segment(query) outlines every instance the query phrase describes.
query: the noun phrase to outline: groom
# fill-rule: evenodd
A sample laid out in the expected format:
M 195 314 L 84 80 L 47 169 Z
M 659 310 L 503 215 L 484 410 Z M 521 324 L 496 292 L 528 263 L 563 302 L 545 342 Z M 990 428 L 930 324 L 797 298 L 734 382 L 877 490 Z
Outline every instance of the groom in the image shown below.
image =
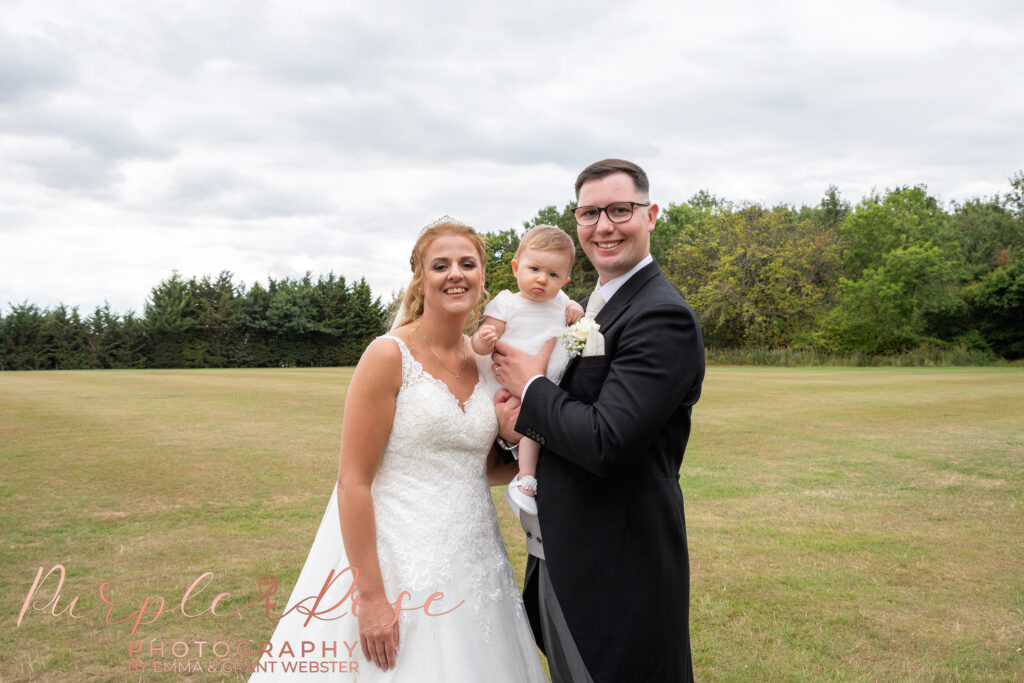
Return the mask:
M 678 476 L 690 429 L 691 408 L 699 397 L 704 370 L 703 342 L 696 317 L 650 257 L 650 236 L 660 209 L 650 202 L 648 178 L 640 166 L 624 160 L 606 158 L 583 169 L 576 182 L 576 219 L 580 244 L 600 276 L 595 294 L 582 302 L 600 326 L 605 353 L 574 358 L 558 386 L 543 376 L 547 353 L 532 357 L 500 343 L 494 356 L 496 376 L 512 395 L 523 397 L 514 429 L 542 444 L 536 498 L 545 560 L 530 555 L 523 595 L 536 639 L 546 653 L 554 682 L 693 681 L 688 623 L 689 573 L 683 505 Z M 505 420 L 514 419 L 515 398 L 509 398 L 496 406 Z

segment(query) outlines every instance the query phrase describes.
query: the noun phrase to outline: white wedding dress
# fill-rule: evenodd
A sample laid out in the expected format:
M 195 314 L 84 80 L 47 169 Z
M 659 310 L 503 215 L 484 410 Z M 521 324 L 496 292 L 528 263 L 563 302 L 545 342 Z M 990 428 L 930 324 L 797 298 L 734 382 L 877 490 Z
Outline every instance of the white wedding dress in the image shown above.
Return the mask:
M 273 634 L 270 652 L 259 661 L 263 667 L 249 681 L 304 680 L 477 683 L 546 681 L 499 530 L 485 472 L 487 455 L 498 429 L 492 401 L 479 381 L 463 409 L 444 383 L 426 372 L 401 340 L 389 335 L 401 348 L 402 384 L 396 403 L 391 433 L 372 487 L 379 561 L 388 599 L 394 602 L 403 590 L 409 594 L 402 607 L 422 606 L 433 593 L 445 594 L 429 606 L 430 617 L 421 609 L 399 613 L 399 649 L 395 668 L 385 673 L 361 655 L 357 620 L 351 613 L 351 597 L 335 610 L 304 625 L 308 615 L 295 611 L 282 618 Z M 332 569 L 339 573 L 349 566 L 341 536 L 335 490 L 333 494 L 287 608 L 307 598 L 303 604 L 310 608 Z M 317 608 L 320 612 L 342 600 L 352 585 L 351 571 L 340 576 Z M 313 643 L 313 651 L 302 657 L 302 641 Z

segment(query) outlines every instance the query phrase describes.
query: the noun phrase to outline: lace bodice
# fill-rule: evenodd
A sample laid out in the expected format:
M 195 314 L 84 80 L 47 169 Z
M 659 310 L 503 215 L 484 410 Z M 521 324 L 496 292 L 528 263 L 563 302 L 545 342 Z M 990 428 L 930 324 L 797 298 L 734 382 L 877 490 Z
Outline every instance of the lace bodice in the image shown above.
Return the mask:
M 491 398 L 479 382 L 462 408 L 445 383 L 426 372 L 399 337 L 385 336 L 399 345 L 402 361 L 402 385 L 397 397 L 392 429 L 372 487 L 381 568 L 389 594 L 408 591 L 421 600 L 432 592 L 446 591 L 446 598 L 436 609 L 447 609 L 461 600 L 479 609 L 483 600 L 512 595 L 521 604 L 498 528 L 497 520 L 486 478 L 486 459 L 498 429 Z

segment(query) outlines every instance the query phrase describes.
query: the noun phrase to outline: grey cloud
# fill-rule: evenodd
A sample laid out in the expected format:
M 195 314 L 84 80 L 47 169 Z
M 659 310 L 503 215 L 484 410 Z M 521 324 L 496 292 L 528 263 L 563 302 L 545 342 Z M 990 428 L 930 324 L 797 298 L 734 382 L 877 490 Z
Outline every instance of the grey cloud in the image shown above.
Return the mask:
M 0 233 L 5 232 L 13 232 L 22 230 L 34 223 L 34 216 L 26 212 L 17 210 L 0 210 Z
M 313 16 L 303 21 L 276 21 L 268 5 L 249 2 L 219 3 L 217 14 L 201 10 L 201 17 L 190 16 L 172 5 L 147 7 L 145 20 L 134 27 L 142 37 L 138 49 L 147 53 L 167 73 L 186 79 L 195 77 L 199 70 L 217 61 L 237 65 L 250 70 L 262 79 L 291 87 L 338 83 L 375 85 L 393 57 L 402 53 L 406 45 L 400 26 L 390 22 L 374 22 L 340 6 L 328 5 L 328 12 L 309 12 Z
M 200 168 L 179 170 L 171 189 L 167 192 L 163 200 L 166 210 L 196 215 L 205 215 L 244 220 L 252 220 L 322 214 L 332 210 L 330 205 L 321 199 L 312 195 L 272 186 L 259 179 L 241 174 L 231 169 Z
M 401 160 L 405 163 L 420 161 L 446 163 L 473 160 L 482 160 L 516 165 L 546 163 L 574 166 L 594 156 L 594 150 L 626 143 L 611 131 L 595 135 L 585 122 L 549 123 L 529 114 L 517 116 L 510 114 L 503 132 L 494 130 L 489 125 L 500 116 L 500 112 L 475 110 L 471 107 L 443 108 L 429 101 L 429 96 L 400 93 L 389 99 L 352 99 L 338 106 L 302 114 L 298 128 L 309 142 L 331 146 L 347 155 Z
M 239 1 L 219 1 L 214 12 L 205 2 L 189 7 L 176 3 L 131 4 L 144 16 L 128 25 L 136 37 L 136 48 L 170 74 L 186 79 L 194 76 L 201 67 L 214 60 L 237 60 L 239 52 L 248 44 L 255 44 L 269 40 L 263 23 L 267 5 L 263 2 Z
M 170 152 L 167 148 L 150 142 L 128 125 L 120 125 L 114 120 L 67 114 L 52 114 L 24 109 L 12 114 L 0 115 L 0 132 L 16 135 L 22 138 L 23 151 L 11 155 L 11 160 L 27 166 L 45 184 L 53 188 L 97 191 L 108 187 L 122 180 L 121 161 L 138 158 L 160 158 L 168 156 Z
M 15 102 L 28 94 L 60 87 L 73 82 L 75 77 L 75 69 L 71 60 L 47 42 L 40 39 L 17 36 L 0 31 L 0 102 Z
M 340 8 L 305 25 L 301 33 L 283 35 L 264 27 L 261 40 L 248 42 L 238 54 L 250 63 L 263 65 L 270 74 L 295 82 L 338 83 L 351 88 L 372 90 L 406 82 L 415 88 L 417 83 L 456 78 L 487 76 L 514 77 L 515 67 L 500 73 L 483 73 L 501 64 L 528 64 L 542 51 L 536 45 L 550 38 L 553 46 L 565 40 L 565 26 L 574 25 L 578 29 L 597 19 L 596 13 L 582 13 L 535 2 L 503 6 L 476 5 L 459 2 L 432 2 L 428 4 L 409 4 L 373 14 Z
M 365 234 L 357 232 L 358 228 L 353 226 L 345 230 L 336 229 L 316 228 L 297 232 L 290 235 L 290 252 L 294 255 L 313 262 L 326 260 L 330 262 L 335 272 L 341 274 L 357 273 L 364 269 L 350 267 L 365 261 L 380 261 L 388 257 L 377 233 Z
M 73 145 L 91 150 L 96 158 L 113 161 L 137 158 L 165 158 L 174 153 L 172 149 L 149 139 L 130 122 L 110 115 L 100 115 L 87 111 L 60 108 L 56 105 L 35 105 L 18 108 L 0 117 L 0 129 L 10 133 L 26 134 L 30 136 L 62 139 Z
M 91 150 L 82 148 L 71 148 L 59 150 L 49 150 L 44 153 L 21 157 L 16 159 L 29 168 L 43 184 L 58 190 L 92 192 L 103 192 L 110 186 L 120 181 L 124 177 L 116 165 L 109 163 Z
M 321 214 L 329 210 L 328 206 L 312 197 L 297 196 L 291 193 L 270 188 L 259 189 L 255 188 L 250 193 L 237 195 L 228 200 L 219 202 L 216 207 L 218 214 L 242 220 L 249 220 L 306 216 L 313 214 Z
M 215 169 L 206 168 L 183 170 L 179 171 L 171 189 L 167 194 L 167 199 L 172 203 L 181 202 L 186 205 L 206 203 L 213 203 L 231 194 L 245 189 L 248 184 L 243 176 L 230 169 Z
M 1018 2 L 1001 0 L 975 0 L 969 3 L 965 3 L 960 0 L 896 0 L 895 4 L 920 11 L 931 16 L 940 15 L 967 21 L 990 20 L 996 23 L 1002 23 L 1009 19 L 1019 19 L 1024 18 L 1024 4 Z
M 404 40 L 386 28 L 375 26 L 356 17 L 342 15 L 310 27 L 312 35 L 297 36 L 291 41 L 265 45 L 254 45 L 250 59 L 263 65 L 271 77 L 291 85 L 342 84 L 350 88 L 373 89 L 379 86 L 382 77 L 394 69 L 403 51 Z

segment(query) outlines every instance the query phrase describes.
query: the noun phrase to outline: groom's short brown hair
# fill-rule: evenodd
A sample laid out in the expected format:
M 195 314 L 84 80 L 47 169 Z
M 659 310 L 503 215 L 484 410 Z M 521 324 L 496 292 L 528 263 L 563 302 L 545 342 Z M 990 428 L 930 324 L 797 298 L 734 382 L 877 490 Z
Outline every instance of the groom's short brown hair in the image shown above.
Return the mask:
M 598 180 L 614 173 L 625 173 L 632 179 L 636 189 L 645 195 L 649 195 L 649 180 L 644 170 L 635 163 L 621 159 L 611 158 L 592 163 L 579 174 L 575 186 L 575 192 L 578 199 L 582 185 L 586 182 L 592 180 Z

